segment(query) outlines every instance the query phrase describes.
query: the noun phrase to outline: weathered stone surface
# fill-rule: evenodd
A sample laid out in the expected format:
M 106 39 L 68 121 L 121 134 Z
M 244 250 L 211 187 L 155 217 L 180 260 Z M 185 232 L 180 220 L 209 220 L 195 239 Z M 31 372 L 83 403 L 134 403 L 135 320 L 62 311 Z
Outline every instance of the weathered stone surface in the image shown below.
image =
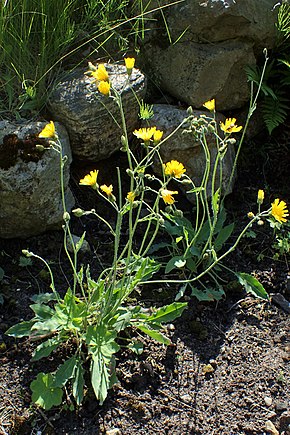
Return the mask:
M 194 182 L 196 186 L 200 186 L 203 177 L 205 166 L 205 158 L 203 149 L 200 143 L 195 139 L 191 133 L 184 133 L 184 129 L 189 128 L 186 124 L 160 146 L 160 153 L 164 163 L 173 160 L 177 160 L 185 165 L 186 173 Z M 186 110 L 168 105 L 163 105 L 154 105 L 154 117 L 152 120 L 152 124 L 156 125 L 158 129 L 164 131 L 164 138 L 170 135 L 188 115 Z M 227 188 L 235 155 L 233 147 L 229 147 L 223 161 L 223 189 Z M 215 138 L 213 134 L 208 134 L 207 139 L 211 157 L 211 172 L 213 169 L 215 158 L 217 154 Z M 198 117 L 203 114 L 209 115 L 209 112 L 197 111 L 193 111 L 193 115 Z M 190 201 L 194 202 L 195 195 L 188 194 L 187 197 Z M 184 185 L 178 184 L 184 191 L 189 190 Z M 218 121 L 223 120 L 222 114 L 217 116 Z M 228 193 L 230 193 L 233 186 L 229 186 Z M 156 164 L 154 171 L 158 172 L 158 167 Z M 210 187 L 207 195 L 211 194 Z M 211 187 L 211 178 L 209 184 Z
M 95 80 L 85 75 L 83 69 L 78 69 L 69 75 L 67 79 L 59 83 L 50 100 L 50 108 L 54 118 L 60 120 L 65 126 L 69 133 L 72 151 L 75 157 L 81 160 L 96 161 L 107 158 L 121 147 L 120 138 L 122 134 L 120 114 L 119 108 L 113 98 L 101 95 L 97 90 L 97 86 Z M 129 135 L 138 125 L 139 101 L 145 96 L 146 88 L 146 80 L 143 74 L 137 69 L 133 69 L 129 82 L 125 66 L 114 64 L 105 64 L 108 71 L 111 84 L 117 91 L 122 93 L 122 100 L 125 114 L 127 129 Z
M 274 46 L 277 9 L 273 10 L 276 0 L 248 0 L 238 1 L 230 0 L 226 1 L 218 0 L 184 0 L 186 1 L 163 9 L 164 20 L 158 11 L 151 14 L 152 21 L 146 23 L 151 31 L 146 32 L 146 36 L 142 50 L 144 62 L 144 69 L 158 85 L 162 90 L 196 108 L 201 107 L 204 102 L 212 98 L 216 98 L 219 111 L 240 108 L 248 100 L 249 96 L 245 67 L 256 63 L 256 56 L 261 55 L 264 47 L 270 48 Z M 150 3 L 150 8 L 172 4 L 171 0 L 161 0 Z
M 62 218 L 63 214 L 60 186 L 60 156 L 54 149 L 49 149 L 43 152 L 41 159 L 37 162 L 25 162 L 18 158 L 16 164 L 7 169 L 0 168 L 0 238 L 12 238 L 16 237 L 25 238 L 42 233 L 50 229 L 60 228 L 63 222 Z M 21 139 L 28 134 L 34 134 L 40 132 L 45 125 L 43 122 L 19 123 L 10 123 L 7 121 L 0 121 L 0 141 L 2 142 L 4 136 L 11 133 L 16 133 Z M 74 200 L 71 192 L 68 187 L 69 177 L 69 169 L 71 161 L 71 153 L 68 136 L 64 127 L 56 123 L 56 127 L 63 146 L 63 155 L 67 155 L 67 161 L 64 168 L 64 182 L 66 194 L 66 203 L 69 211 L 74 205 Z

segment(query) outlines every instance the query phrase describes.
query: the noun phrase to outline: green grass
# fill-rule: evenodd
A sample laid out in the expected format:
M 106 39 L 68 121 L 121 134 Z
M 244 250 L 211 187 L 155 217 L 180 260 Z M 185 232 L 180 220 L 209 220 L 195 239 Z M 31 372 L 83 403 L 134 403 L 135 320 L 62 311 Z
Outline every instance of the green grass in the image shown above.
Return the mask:
M 107 40 L 116 35 L 119 24 L 126 21 L 125 10 L 129 0 L 32 0 L 10 0 L 0 3 L 0 116 L 5 117 L 32 114 L 39 111 L 46 102 L 48 90 L 64 64 L 68 64 L 70 58 L 89 41 L 94 45 L 95 50 Z M 120 40 L 125 39 L 120 35 Z

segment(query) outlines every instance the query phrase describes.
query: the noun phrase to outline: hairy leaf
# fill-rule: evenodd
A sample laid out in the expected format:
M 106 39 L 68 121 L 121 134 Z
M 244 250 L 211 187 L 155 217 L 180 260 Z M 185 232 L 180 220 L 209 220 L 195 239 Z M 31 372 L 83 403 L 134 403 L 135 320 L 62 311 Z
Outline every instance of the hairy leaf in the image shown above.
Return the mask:
M 263 286 L 256 278 L 249 274 L 245 273 L 234 273 L 237 277 L 239 282 L 245 289 L 248 293 L 250 293 L 259 298 L 269 300 L 269 297 L 266 291 Z
M 43 373 L 39 373 L 34 381 L 31 382 L 30 387 L 33 393 L 32 396 L 32 400 L 33 402 L 46 410 L 50 409 L 54 406 L 60 405 L 62 401 L 63 392 L 61 388 L 54 387 L 53 382 L 54 384 L 54 378 L 52 374 L 48 373 L 47 374 Z

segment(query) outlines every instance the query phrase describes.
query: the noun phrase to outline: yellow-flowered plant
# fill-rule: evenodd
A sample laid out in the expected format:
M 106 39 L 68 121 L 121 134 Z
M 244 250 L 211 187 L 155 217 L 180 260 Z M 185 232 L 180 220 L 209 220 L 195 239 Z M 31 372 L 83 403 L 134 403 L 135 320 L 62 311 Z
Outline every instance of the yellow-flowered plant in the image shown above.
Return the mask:
M 165 203 L 166 204 L 170 204 L 170 205 L 174 203 L 175 201 L 173 195 L 178 194 L 178 191 L 173 191 L 166 189 L 161 189 L 161 193 L 160 191 L 163 200 Z
M 224 123 L 222 122 L 221 121 L 220 126 L 221 130 L 228 134 L 240 132 L 241 131 L 243 127 L 241 126 L 237 126 L 236 123 L 236 118 L 227 118 Z
M 289 211 L 288 211 L 286 202 L 277 198 L 274 201 L 271 208 L 270 213 L 278 222 L 282 223 L 287 222 L 287 218 L 289 215 Z
M 21 323 L 9 329 L 8 334 L 17 337 L 27 337 L 46 340 L 35 349 L 32 359 L 37 360 L 56 352 L 59 346 L 66 347 L 69 342 L 69 357 L 52 373 L 40 373 L 31 384 L 34 402 L 46 409 L 61 404 L 64 390 L 67 395 L 71 394 L 76 404 L 80 406 L 86 393 L 85 385 L 85 370 L 89 370 L 93 390 L 101 405 L 106 398 L 108 390 L 115 381 L 115 356 L 122 345 L 140 354 L 141 344 L 119 333 L 129 326 L 164 344 L 169 344 L 170 340 L 163 332 L 163 323 L 173 320 L 181 315 L 187 304 L 179 301 L 185 291 L 200 300 L 219 300 L 225 295 L 222 286 L 225 279 L 224 274 L 220 277 L 220 270 L 231 271 L 224 263 L 227 256 L 233 252 L 246 233 L 255 223 L 261 226 L 266 218 L 280 224 L 285 223 L 289 214 L 286 203 L 276 198 L 268 210 L 260 211 L 261 206 L 264 202 L 264 191 L 258 190 L 258 213 L 250 211 L 244 228 L 236 236 L 233 232 L 234 225 L 227 222 L 224 201 L 228 188 L 223 182 L 223 160 L 230 146 L 236 146 L 237 152 L 229 179 L 229 185 L 235 174 L 237 159 L 246 128 L 243 128 L 241 141 L 237 147 L 231 134 L 242 130 L 242 126 L 236 126 L 236 118 L 229 118 L 220 127 L 226 134 L 221 136 L 215 116 L 215 100 L 205 103 L 205 107 L 212 112 L 196 117 L 190 108 L 187 117 L 176 130 L 181 129 L 200 143 L 204 152 L 204 172 L 200 182 L 195 181 L 195 174 L 190 174 L 186 161 L 181 162 L 173 157 L 168 163 L 162 160 L 162 148 L 175 132 L 166 135 L 155 126 L 138 128 L 132 133 L 147 146 L 135 155 L 129 142 L 121 94 L 110 81 L 103 66 L 99 65 L 97 71 L 89 64 L 90 73 L 94 73 L 96 91 L 110 96 L 120 109 L 122 133 L 121 142 L 128 159 L 126 175 L 129 179 L 129 193 L 123 192 L 121 172 L 117 167 L 118 188 L 113 196 L 113 184 L 98 184 L 98 177 L 105 183 L 107 174 L 94 170 L 80 179 L 80 185 L 94 189 L 97 203 L 110 207 L 110 220 L 105 219 L 96 209 L 85 211 L 79 208 L 73 211 L 76 217 L 91 215 L 107 226 L 112 238 L 112 248 L 106 254 L 111 256 L 111 264 L 106 264 L 96 278 L 91 277 L 89 267 L 78 266 L 78 254 L 85 237 L 85 232 L 77 242 L 70 231 L 70 212 L 66 209 L 63 169 L 66 159 L 62 154 L 62 147 L 53 123 L 49 123 L 39 135 L 53 140 L 53 147 L 59 152 L 61 165 L 61 185 L 63 209 L 64 248 L 72 268 L 72 279 L 65 295 L 57 290 L 49 263 L 42 259 L 48 268 L 51 278 L 52 294 L 38 295 L 34 300 L 33 310 L 35 314 L 31 321 Z M 144 283 L 157 285 L 164 282 L 165 275 L 167 284 L 180 286 L 174 302 L 162 307 L 142 308 L 140 303 L 127 300 L 133 291 L 141 288 Z M 264 299 L 269 298 L 261 284 L 250 274 L 234 272 L 238 280 L 248 291 Z M 176 186 L 189 189 L 187 193 L 194 198 L 194 213 L 185 217 L 182 210 L 177 207 L 182 198 Z M 214 137 L 215 154 L 214 158 L 208 143 L 208 136 Z M 163 274 L 156 280 L 151 277 L 161 269 Z M 134 66 L 134 61 L 126 59 L 126 67 Z M 28 251 L 24 251 L 26 255 L 42 258 Z M 246 126 L 255 107 L 251 106 Z M 161 258 L 156 255 L 159 248 L 163 249 Z M 155 167 L 155 175 L 151 174 L 153 162 Z
M 91 71 L 91 75 L 98 81 L 109 81 L 109 75 L 104 64 L 99 64 L 97 70 L 95 70 Z
M 100 81 L 100 83 L 98 85 L 98 91 L 102 94 L 106 96 L 108 96 L 110 93 L 110 87 L 111 87 L 109 82 L 105 81 Z
M 206 108 L 210 111 L 215 111 L 215 99 L 211 99 L 213 100 L 210 100 L 204 103 L 203 106 L 204 107 Z
M 181 178 L 182 176 L 186 171 L 186 170 L 183 165 L 183 164 L 175 160 L 171 160 L 171 161 L 165 164 L 164 167 L 164 171 L 165 175 L 170 176 L 176 178 Z
M 97 184 L 98 171 L 96 170 L 92 171 L 90 171 L 90 173 L 86 175 L 85 176 L 85 177 L 81 179 L 79 184 L 85 186 L 90 186 L 96 189 L 98 185 Z

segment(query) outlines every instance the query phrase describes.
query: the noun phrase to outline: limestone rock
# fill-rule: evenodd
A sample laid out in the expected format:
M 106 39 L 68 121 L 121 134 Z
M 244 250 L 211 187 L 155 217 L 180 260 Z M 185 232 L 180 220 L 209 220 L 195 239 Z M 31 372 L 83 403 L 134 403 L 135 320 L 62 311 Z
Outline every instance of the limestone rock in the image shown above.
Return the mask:
M 65 126 L 69 133 L 72 151 L 75 157 L 80 160 L 95 161 L 107 158 L 121 147 L 120 138 L 122 134 L 119 108 L 113 98 L 102 95 L 98 92 L 95 80 L 85 75 L 83 69 L 77 69 L 64 80 L 59 83 L 51 97 L 49 105 L 54 118 L 60 120 Z M 145 96 L 146 88 L 146 80 L 143 74 L 137 69 L 133 69 L 129 82 L 125 66 L 114 64 L 105 64 L 112 85 L 117 91 L 122 93 L 122 99 L 129 136 L 138 125 L 139 101 Z
M 19 158 L 14 165 L 6 169 L 0 168 L 0 238 L 12 238 L 16 237 L 25 238 L 42 233 L 50 229 L 61 228 L 63 212 L 60 187 L 60 156 L 54 149 L 46 149 L 37 162 L 33 161 L 25 162 Z M 18 123 L 11 123 L 7 121 L 0 121 L 0 139 L 2 143 L 4 135 L 15 133 L 20 139 L 29 134 L 39 133 L 46 124 L 42 122 Z M 69 211 L 74 204 L 74 200 L 71 192 L 68 187 L 71 158 L 71 153 L 68 136 L 64 127 L 56 123 L 56 127 L 63 146 L 63 155 L 67 155 L 67 161 L 64 168 L 64 181 L 66 196 L 66 203 Z
M 160 146 L 160 153 L 164 163 L 173 160 L 177 160 L 185 165 L 186 173 L 194 182 L 196 186 L 199 186 L 203 177 L 205 165 L 205 158 L 203 149 L 199 142 L 194 138 L 192 134 L 183 132 L 184 128 L 186 129 L 186 124 L 171 137 Z M 171 134 L 187 116 L 187 110 L 168 105 L 159 104 L 154 106 L 154 118 L 152 118 L 152 124 L 156 125 L 156 127 L 164 132 L 164 139 Z M 223 161 L 223 189 L 227 188 L 233 164 L 235 153 L 233 147 L 229 147 Z M 217 154 L 215 137 L 210 133 L 207 138 L 211 156 L 211 171 L 213 169 L 215 158 Z M 193 111 L 194 116 L 199 116 L 206 112 L 200 111 Z M 194 202 L 194 195 L 188 194 L 187 197 L 190 201 Z M 217 121 L 224 120 L 223 115 L 217 115 Z M 233 185 L 228 187 L 228 194 L 232 191 Z M 154 170 L 158 173 L 158 166 L 154 165 Z M 186 190 L 185 186 L 178 184 L 184 190 Z M 211 194 L 210 189 L 208 189 L 208 195 Z M 211 186 L 211 179 L 208 185 Z M 205 115 L 209 115 L 208 111 Z
M 147 23 L 151 31 L 147 32 L 142 51 L 144 62 L 144 69 L 158 85 L 162 90 L 182 101 L 197 108 L 201 107 L 204 102 L 212 98 L 216 98 L 218 110 L 230 110 L 242 107 L 249 98 L 249 91 L 245 69 L 246 65 L 256 65 L 256 57 L 262 55 L 263 48 L 272 48 L 275 40 L 275 25 L 278 7 L 273 10 L 276 0 L 246 0 L 240 1 L 230 0 L 226 1 L 218 0 L 185 0 L 184 2 L 163 8 L 163 19 L 158 10 L 151 15 L 152 20 Z M 162 0 L 157 2 L 162 6 L 171 4 L 170 0 Z M 155 7 L 155 2 L 150 4 L 150 9 Z

